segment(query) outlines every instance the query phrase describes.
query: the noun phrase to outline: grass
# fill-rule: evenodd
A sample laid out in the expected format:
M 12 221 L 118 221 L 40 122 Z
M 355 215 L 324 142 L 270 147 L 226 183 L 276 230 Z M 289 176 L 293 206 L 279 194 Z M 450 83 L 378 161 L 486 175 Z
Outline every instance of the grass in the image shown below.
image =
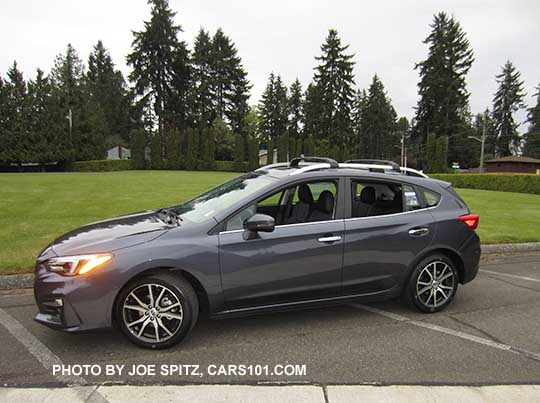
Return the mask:
M 170 205 L 186 200 L 239 174 L 233 173 L 215 172 L 161 171 L 125 171 L 102 173 L 70 173 L 0 174 L 0 274 L 31 272 L 37 254 L 56 237 L 85 223 L 138 211 Z M 481 215 L 479 234 L 483 243 L 494 243 L 540 241 L 540 195 L 534 195 L 465 189 L 457 190 L 469 205 L 471 211 Z

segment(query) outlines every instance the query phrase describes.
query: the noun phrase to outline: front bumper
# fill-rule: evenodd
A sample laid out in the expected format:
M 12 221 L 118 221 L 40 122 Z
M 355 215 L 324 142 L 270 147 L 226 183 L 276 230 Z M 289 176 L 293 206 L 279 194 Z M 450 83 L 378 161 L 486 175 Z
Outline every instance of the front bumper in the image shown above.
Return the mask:
M 112 307 L 117 290 L 109 279 L 107 272 L 101 273 L 95 273 L 91 276 L 65 276 L 47 271 L 39 262 L 36 266 L 34 285 L 34 296 L 39 310 L 34 321 L 55 329 L 71 332 L 77 332 L 110 327 L 112 322 Z

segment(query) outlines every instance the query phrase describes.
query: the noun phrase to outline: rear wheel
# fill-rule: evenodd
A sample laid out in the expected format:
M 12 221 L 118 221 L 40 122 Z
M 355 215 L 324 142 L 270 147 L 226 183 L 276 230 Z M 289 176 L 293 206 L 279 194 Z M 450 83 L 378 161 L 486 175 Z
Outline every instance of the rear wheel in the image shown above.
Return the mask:
M 192 328 L 197 320 L 199 308 L 197 296 L 190 284 L 185 279 L 166 273 L 161 273 L 139 278 L 127 285 L 120 293 L 116 310 L 116 317 L 122 331 L 130 341 L 142 347 L 158 349 L 170 347 L 184 339 Z
M 426 313 L 432 313 L 441 311 L 452 301 L 456 293 L 459 279 L 455 265 L 447 256 L 440 254 L 435 254 L 426 258 L 419 263 L 414 270 L 408 282 L 404 291 L 404 296 L 407 301 L 420 311 Z

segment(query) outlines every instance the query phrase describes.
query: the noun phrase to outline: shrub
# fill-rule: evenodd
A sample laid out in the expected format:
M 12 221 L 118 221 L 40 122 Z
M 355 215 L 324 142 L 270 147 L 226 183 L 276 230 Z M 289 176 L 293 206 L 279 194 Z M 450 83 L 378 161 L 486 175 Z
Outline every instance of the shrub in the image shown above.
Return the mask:
M 71 170 L 77 172 L 95 172 L 116 171 L 120 171 L 133 169 L 131 160 L 92 160 L 88 161 L 76 161 L 71 164 Z
M 540 194 L 540 175 L 530 174 L 495 174 L 432 174 L 431 177 L 449 182 L 456 188 L 465 188 L 489 190 L 509 192 L 536 194 Z
M 245 162 L 240 163 L 233 161 L 215 161 L 215 170 L 218 171 L 239 172 L 247 172 L 248 170 L 247 163 Z

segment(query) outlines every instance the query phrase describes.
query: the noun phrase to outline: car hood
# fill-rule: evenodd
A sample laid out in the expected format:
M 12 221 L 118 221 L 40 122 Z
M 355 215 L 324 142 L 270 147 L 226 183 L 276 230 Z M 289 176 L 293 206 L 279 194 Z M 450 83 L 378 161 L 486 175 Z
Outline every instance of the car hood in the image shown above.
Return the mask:
M 53 252 L 59 256 L 82 254 L 109 252 L 153 240 L 175 226 L 167 224 L 158 217 L 157 211 L 145 211 L 108 220 L 92 223 L 71 231 L 56 239 L 50 246 Z

